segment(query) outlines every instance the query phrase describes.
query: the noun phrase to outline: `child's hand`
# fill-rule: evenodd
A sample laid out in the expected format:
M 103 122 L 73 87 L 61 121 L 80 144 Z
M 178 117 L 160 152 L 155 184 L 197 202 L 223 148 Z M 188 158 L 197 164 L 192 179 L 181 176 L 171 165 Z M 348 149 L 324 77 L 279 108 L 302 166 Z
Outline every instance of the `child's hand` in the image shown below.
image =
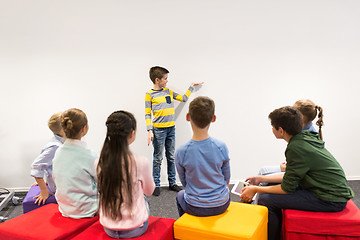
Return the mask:
M 51 193 L 47 188 L 46 191 L 41 191 L 40 194 L 34 197 L 33 196 L 34 200 L 36 197 L 35 204 L 38 204 L 40 206 L 41 204 L 45 204 L 46 199 L 51 195 L 53 195 L 53 193 Z
M 284 162 L 280 164 L 280 166 L 281 172 L 285 172 L 286 168 L 286 162 Z
M 38 184 L 39 183 L 35 182 L 30 186 L 38 186 Z M 47 186 L 47 182 L 45 181 L 44 182 Z
M 258 187 L 254 186 L 247 186 L 242 189 L 241 199 L 246 202 L 251 202 L 253 198 L 256 193 L 256 188 Z
M 259 176 L 253 176 L 248 178 L 244 181 L 247 182 L 251 185 L 259 185 L 261 181 L 260 182 Z
M 148 147 L 153 140 L 153 135 L 152 130 L 149 130 L 148 133 Z
M 195 82 L 191 84 L 191 87 L 204 84 L 204 82 L 196 82 L 195 84 Z

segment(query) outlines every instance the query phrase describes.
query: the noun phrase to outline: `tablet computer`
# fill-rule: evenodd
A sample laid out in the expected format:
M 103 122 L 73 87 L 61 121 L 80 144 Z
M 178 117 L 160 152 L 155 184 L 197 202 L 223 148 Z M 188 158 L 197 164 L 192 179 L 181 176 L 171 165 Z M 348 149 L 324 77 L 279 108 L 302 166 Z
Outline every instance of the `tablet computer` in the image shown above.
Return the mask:
M 242 180 L 238 180 L 234 185 L 231 191 L 232 193 L 237 195 L 240 196 L 241 196 L 242 192 L 241 192 L 243 188 L 250 185 L 249 183 Z M 252 200 L 256 200 L 255 199 L 257 195 L 257 193 L 256 193 L 253 198 Z

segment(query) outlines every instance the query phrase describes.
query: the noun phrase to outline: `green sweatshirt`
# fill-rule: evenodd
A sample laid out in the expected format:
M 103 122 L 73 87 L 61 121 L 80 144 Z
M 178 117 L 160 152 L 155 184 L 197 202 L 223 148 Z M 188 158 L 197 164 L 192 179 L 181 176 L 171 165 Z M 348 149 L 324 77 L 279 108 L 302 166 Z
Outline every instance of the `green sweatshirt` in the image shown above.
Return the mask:
M 285 153 L 287 164 L 285 174 L 281 186 L 284 191 L 288 193 L 294 193 L 299 186 L 303 189 L 310 191 L 316 195 L 321 200 L 333 202 L 345 202 L 354 197 L 354 194 L 352 190 L 348 185 L 343 169 L 337 161 L 328 151 L 324 146 L 324 142 L 319 139 L 319 134 L 314 132 L 306 131 L 302 131 L 302 132 L 292 137 L 289 142 Z

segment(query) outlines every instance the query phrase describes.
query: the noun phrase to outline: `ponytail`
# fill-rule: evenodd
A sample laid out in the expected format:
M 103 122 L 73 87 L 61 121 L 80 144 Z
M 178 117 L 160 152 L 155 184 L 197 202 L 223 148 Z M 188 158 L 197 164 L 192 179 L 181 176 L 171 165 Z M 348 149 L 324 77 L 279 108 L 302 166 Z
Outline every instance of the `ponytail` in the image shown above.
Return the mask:
M 318 119 L 316 123 L 316 124 L 319 128 L 319 135 L 321 140 L 323 140 L 322 131 L 322 129 L 321 129 L 324 124 L 323 121 L 323 110 L 320 106 L 316 105 L 315 108 L 318 112 Z

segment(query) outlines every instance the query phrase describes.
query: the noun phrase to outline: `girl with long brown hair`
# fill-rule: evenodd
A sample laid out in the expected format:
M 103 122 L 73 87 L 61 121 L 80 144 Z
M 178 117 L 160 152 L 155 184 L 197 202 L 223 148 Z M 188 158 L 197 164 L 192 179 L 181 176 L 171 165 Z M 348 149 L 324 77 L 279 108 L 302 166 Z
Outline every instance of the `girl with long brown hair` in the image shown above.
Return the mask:
M 100 198 L 99 207 L 100 222 L 103 226 L 105 231 L 110 237 L 117 238 L 132 238 L 142 235 L 147 229 L 149 218 L 149 211 L 148 204 L 143 194 L 148 196 L 153 193 L 155 186 L 151 174 L 151 169 L 148 160 L 144 157 L 136 156 L 130 151 L 129 146 L 135 139 L 136 123 L 135 117 L 131 113 L 124 111 L 116 111 L 109 116 L 106 122 L 107 130 L 106 136 L 97 167 L 98 186 L 98 190 Z

